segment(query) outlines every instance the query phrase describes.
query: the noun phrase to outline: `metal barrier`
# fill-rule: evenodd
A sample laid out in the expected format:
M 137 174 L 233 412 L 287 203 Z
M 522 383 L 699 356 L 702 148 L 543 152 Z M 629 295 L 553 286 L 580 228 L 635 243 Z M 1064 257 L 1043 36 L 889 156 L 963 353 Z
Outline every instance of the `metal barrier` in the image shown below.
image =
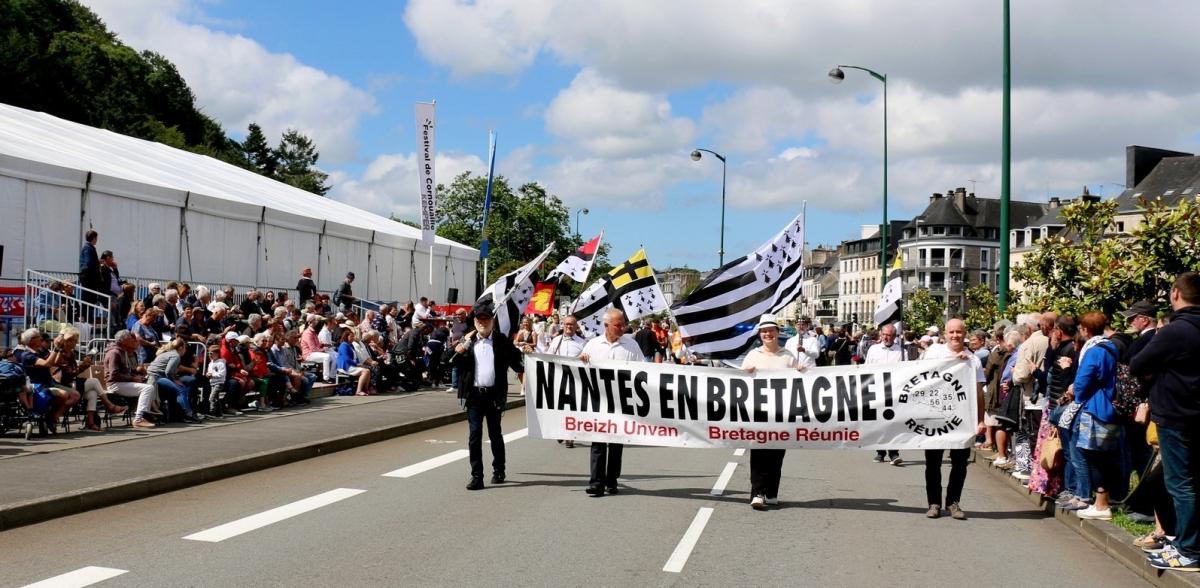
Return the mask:
M 51 336 L 57 336 L 64 326 L 74 326 L 80 333 L 80 345 L 85 344 L 95 338 L 108 338 L 111 333 L 111 297 L 57 278 L 52 275 L 32 270 L 26 270 L 24 328 L 36 327 Z
M 226 304 L 239 305 L 246 299 L 248 291 L 256 289 L 264 293 L 268 290 L 276 292 L 286 292 L 291 299 L 298 295 L 293 288 L 281 287 L 223 283 L 218 284 L 200 281 L 190 281 L 168 278 L 158 278 L 139 276 L 121 276 L 122 282 L 134 283 L 136 300 L 143 300 L 150 292 L 149 286 L 153 283 L 159 284 L 164 294 L 168 283 L 173 282 L 187 283 L 192 289 L 193 294 L 198 286 L 204 286 L 214 293 L 228 287 L 234 288 L 235 292 L 232 303 L 227 299 Z M 78 279 L 77 274 L 67 272 L 45 271 L 38 271 L 41 275 L 69 283 Z

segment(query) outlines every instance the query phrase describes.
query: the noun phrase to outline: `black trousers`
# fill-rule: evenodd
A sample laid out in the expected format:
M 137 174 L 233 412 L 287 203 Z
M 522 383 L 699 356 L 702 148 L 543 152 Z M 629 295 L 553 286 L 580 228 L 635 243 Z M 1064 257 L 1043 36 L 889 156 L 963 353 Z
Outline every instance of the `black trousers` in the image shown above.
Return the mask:
M 877 456 L 886 458 L 890 460 L 899 457 L 899 450 L 877 450 L 876 452 Z
M 469 428 L 468 446 L 471 471 L 471 478 L 483 478 L 482 445 L 482 429 L 486 420 L 493 458 L 492 464 L 493 474 L 503 474 L 505 470 L 505 446 L 501 426 L 502 411 L 493 403 L 486 400 L 467 406 L 467 417 Z
M 945 505 L 959 502 L 965 482 L 967 466 L 970 455 L 970 448 L 949 450 L 951 463 L 951 469 L 945 497 Z M 941 465 L 945 450 L 939 449 L 925 450 L 925 474 L 927 497 L 927 504 L 942 506 L 941 477 Z
M 621 472 L 623 444 L 592 442 L 590 450 L 590 473 L 589 486 L 612 488 L 617 486 L 617 480 Z
M 750 449 L 750 468 L 751 496 L 757 496 L 761 495 L 767 498 L 777 498 L 781 475 L 781 470 L 786 451 L 782 449 Z

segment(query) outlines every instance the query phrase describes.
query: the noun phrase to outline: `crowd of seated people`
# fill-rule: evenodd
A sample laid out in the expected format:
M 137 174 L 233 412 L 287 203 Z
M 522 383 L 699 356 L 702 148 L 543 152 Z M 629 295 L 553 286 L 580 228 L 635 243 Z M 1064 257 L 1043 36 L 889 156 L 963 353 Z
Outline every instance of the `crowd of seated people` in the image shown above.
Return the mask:
M 8 363 L 21 369 L 28 382 L 22 402 L 30 410 L 39 394 L 50 398 L 38 416 L 52 434 L 78 403 L 86 431 L 104 431 L 102 416 L 125 415 L 136 428 L 153 428 L 169 421 L 197 423 L 207 419 L 244 415 L 247 410 L 266 412 L 307 402 L 316 383 L 333 384 L 342 379 L 351 394 L 366 396 L 398 389 L 414 390 L 423 385 L 440 384 L 449 327 L 434 324 L 433 302 L 421 297 L 420 302 L 388 305 L 359 314 L 334 307 L 329 296 L 314 291 L 300 306 L 284 292 L 251 290 L 236 304 L 236 289 L 153 282 L 139 298 L 133 284 L 118 283 L 113 308 L 121 317 L 106 348 L 82 352 L 79 329 L 70 326 L 69 307 L 61 303 L 57 313 L 39 319 L 61 321 L 55 337 L 35 327 L 24 332 Z M 69 298 L 75 288 L 66 281 L 54 284 L 53 290 Z

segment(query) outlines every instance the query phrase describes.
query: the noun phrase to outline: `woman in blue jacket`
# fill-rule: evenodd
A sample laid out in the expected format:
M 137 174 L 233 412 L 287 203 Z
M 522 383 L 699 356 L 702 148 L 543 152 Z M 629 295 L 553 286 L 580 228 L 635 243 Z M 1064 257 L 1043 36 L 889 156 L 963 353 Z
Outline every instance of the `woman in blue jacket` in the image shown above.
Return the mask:
M 1121 468 L 1121 428 L 1112 405 L 1116 384 L 1117 351 L 1113 343 L 1103 337 L 1109 318 L 1101 312 L 1088 312 L 1079 319 L 1079 333 L 1084 342 L 1080 354 L 1079 365 L 1073 385 L 1075 400 L 1082 405 L 1075 424 L 1077 433 L 1076 444 L 1082 451 L 1090 473 L 1091 484 L 1095 493 L 1095 500 L 1092 506 L 1075 512 L 1080 518 L 1108 520 L 1112 518 L 1107 489 L 1118 485 Z
M 359 365 L 354 351 L 353 342 L 356 329 L 353 324 L 347 323 L 343 325 L 336 364 L 337 370 L 357 379 L 356 396 L 367 396 L 371 374 L 369 370 Z

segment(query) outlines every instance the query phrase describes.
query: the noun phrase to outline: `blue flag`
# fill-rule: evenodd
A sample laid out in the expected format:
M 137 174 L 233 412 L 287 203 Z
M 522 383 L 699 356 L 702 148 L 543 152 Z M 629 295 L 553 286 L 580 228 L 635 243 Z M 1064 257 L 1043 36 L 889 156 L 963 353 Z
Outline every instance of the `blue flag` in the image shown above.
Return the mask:
M 481 231 L 482 237 L 480 249 L 481 260 L 485 260 L 488 256 L 489 252 L 488 228 L 488 220 L 492 198 L 492 194 L 494 175 L 496 140 L 496 134 L 493 132 L 489 132 L 489 172 L 486 186 L 482 226 Z

